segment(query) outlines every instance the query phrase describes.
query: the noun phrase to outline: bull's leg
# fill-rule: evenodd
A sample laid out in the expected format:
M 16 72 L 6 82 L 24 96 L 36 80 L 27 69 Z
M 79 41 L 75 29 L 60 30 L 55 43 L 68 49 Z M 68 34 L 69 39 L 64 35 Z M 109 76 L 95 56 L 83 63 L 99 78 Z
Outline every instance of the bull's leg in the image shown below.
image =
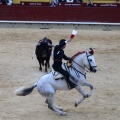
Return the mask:
M 38 55 L 37 58 L 39 65 L 39 70 L 42 71 L 41 60 L 41 59 Z
M 42 71 L 42 68 L 41 61 L 39 61 L 39 67 L 40 65 L 39 70 Z
M 48 68 L 50 68 L 50 63 L 48 61 Z
M 45 66 L 45 72 L 47 72 L 47 61 L 46 59 Z
M 47 61 L 48 65 L 48 68 L 50 68 L 50 56 L 48 59 L 48 63 Z
M 45 72 L 47 72 L 47 69 L 49 65 L 50 67 L 49 63 L 49 59 L 46 59 L 45 68 Z
M 44 67 L 44 61 L 43 59 L 42 64 Z

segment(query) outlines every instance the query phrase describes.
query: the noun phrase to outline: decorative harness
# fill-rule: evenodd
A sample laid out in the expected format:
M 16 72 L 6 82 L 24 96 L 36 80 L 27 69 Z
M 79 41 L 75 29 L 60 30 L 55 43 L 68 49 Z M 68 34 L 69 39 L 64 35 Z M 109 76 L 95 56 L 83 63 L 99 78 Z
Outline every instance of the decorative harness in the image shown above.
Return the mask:
M 79 52 L 75 54 L 75 55 L 71 57 L 70 63 L 73 62 L 83 69 L 86 70 L 76 62 L 73 60 L 74 58 L 81 54 L 85 53 L 85 51 L 81 52 Z M 85 78 L 86 80 L 86 72 L 85 74 L 76 69 L 75 67 L 71 65 L 70 67 L 73 68 L 77 76 L 80 77 L 79 73 L 83 75 Z M 69 69 L 66 68 L 68 67 L 65 67 L 67 71 L 70 73 Z M 63 65 L 65 66 L 65 64 Z M 88 71 L 87 70 L 87 72 L 88 72 Z
M 93 67 L 97 67 L 97 66 L 91 66 L 90 61 L 88 59 L 89 56 L 92 56 L 94 54 L 94 51 L 91 48 L 90 51 L 89 51 L 90 55 L 87 54 L 87 52 L 83 51 L 83 52 L 79 52 L 75 54 L 74 56 L 71 57 L 71 61 L 70 62 L 73 62 L 86 71 L 86 72 L 90 72 L 91 70 L 93 70 Z M 86 53 L 87 59 L 90 67 L 90 70 L 87 68 L 88 70 L 85 69 L 85 68 L 82 67 L 81 65 L 78 64 L 77 62 L 74 61 L 73 59 L 79 55 L 84 53 Z M 86 79 L 86 73 L 85 74 L 76 69 L 74 66 L 71 65 L 70 67 L 73 68 L 77 76 L 80 77 L 79 73 L 82 74 L 85 78 Z M 65 64 L 64 65 L 66 69 L 70 73 L 69 69 L 66 68 Z M 89 70 L 89 71 L 88 70 Z

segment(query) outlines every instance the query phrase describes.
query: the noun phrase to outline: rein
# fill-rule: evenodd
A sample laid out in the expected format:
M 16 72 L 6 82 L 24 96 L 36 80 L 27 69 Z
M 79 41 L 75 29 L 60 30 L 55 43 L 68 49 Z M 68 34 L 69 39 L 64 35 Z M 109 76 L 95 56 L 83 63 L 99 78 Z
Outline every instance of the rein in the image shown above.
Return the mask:
M 86 80 L 86 74 L 83 74 L 83 73 L 79 71 L 74 67 L 73 66 L 69 67 L 64 64 L 66 71 L 68 71 L 68 73 L 70 73 L 69 68 L 75 69 L 74 70 L 75 72 L 78 77 L 80 77 L 79 73 L 80 74 L 82 74 L 85 78 Z M 85 70 L 85 69 L 72 59 L 74 59 L 74 58 L 80 54 L 86 53 L 85 52 L 84 50 L 83 52 L 79 52 L 77 53 L 73 56 L 71 58 L 70 62 L 73 62 L 83 69 Z M 88 72 L 88 71 L 87 70 L 87 72 Z
M 85 53 L 85 51 L 82 52 L 79 52 L 72 57 L 71 57 L 71 61 L 78 65 L 80 67 L 85 70 L 86 72 L 91 72 L 86 70 L 86 69 L 83 68 L 81 65 L 79 65 L 78 63 L 73 60 L 75 57 L 77 57 L 79 54 L 82 54 Z M 76 69 L 76 71 L 78 71 L 75 67 L 74 69 Z M 84 75 L 83 73 L 79 72 Z M 73 67 L 72 67 L 73 68 Z
M 71 66 L 71 68 L 73 68 L 75 72 L 78 72 L 75 74 L 79 77 L 80 77 L 79 74 L 76 74 L 78 73 L 82 74 L 82 76 L 83 74 L 86 79 L 86 74 L 84 74 L 76 69 L 75 67 Z

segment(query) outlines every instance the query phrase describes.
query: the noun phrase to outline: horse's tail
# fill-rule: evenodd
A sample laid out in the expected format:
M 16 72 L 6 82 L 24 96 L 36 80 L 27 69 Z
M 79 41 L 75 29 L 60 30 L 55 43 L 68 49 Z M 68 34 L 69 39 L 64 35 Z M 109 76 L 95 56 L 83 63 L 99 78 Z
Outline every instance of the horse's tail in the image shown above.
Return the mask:
M 36 83 L 30 87 L 26 87 L 25 89 L 25 87 L 21 87 L 16 90 L 15 93 L 17 96 L 25 96 L 31 93 L 33 90 L 37 85 L 37 83 Z

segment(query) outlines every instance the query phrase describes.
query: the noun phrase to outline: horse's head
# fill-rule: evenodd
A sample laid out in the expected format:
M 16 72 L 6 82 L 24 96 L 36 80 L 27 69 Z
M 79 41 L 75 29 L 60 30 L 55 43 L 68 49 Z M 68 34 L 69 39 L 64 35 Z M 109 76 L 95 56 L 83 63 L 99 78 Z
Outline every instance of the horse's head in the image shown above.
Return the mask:
M 92 72 L 97 72 L 97 68 L 94 56 L 94 52 L 92 48 L 89 48 L 88 51 L 79 52 L 75 54 L 75 55 L 71 57 L 71 61 L 72 61 L 74 65 L 72 65 L 82 69 L 83 70 L 85 70 L 85 67 L 91 71 Z
M 85 67 L 86 67 L 92 72 L 97 72 L 97 68 L 94 56 L 94 52 L 92 48 L 89 48 L 87 52 L 86 53 L 86 58 L 84 59 L 84 63 Z

